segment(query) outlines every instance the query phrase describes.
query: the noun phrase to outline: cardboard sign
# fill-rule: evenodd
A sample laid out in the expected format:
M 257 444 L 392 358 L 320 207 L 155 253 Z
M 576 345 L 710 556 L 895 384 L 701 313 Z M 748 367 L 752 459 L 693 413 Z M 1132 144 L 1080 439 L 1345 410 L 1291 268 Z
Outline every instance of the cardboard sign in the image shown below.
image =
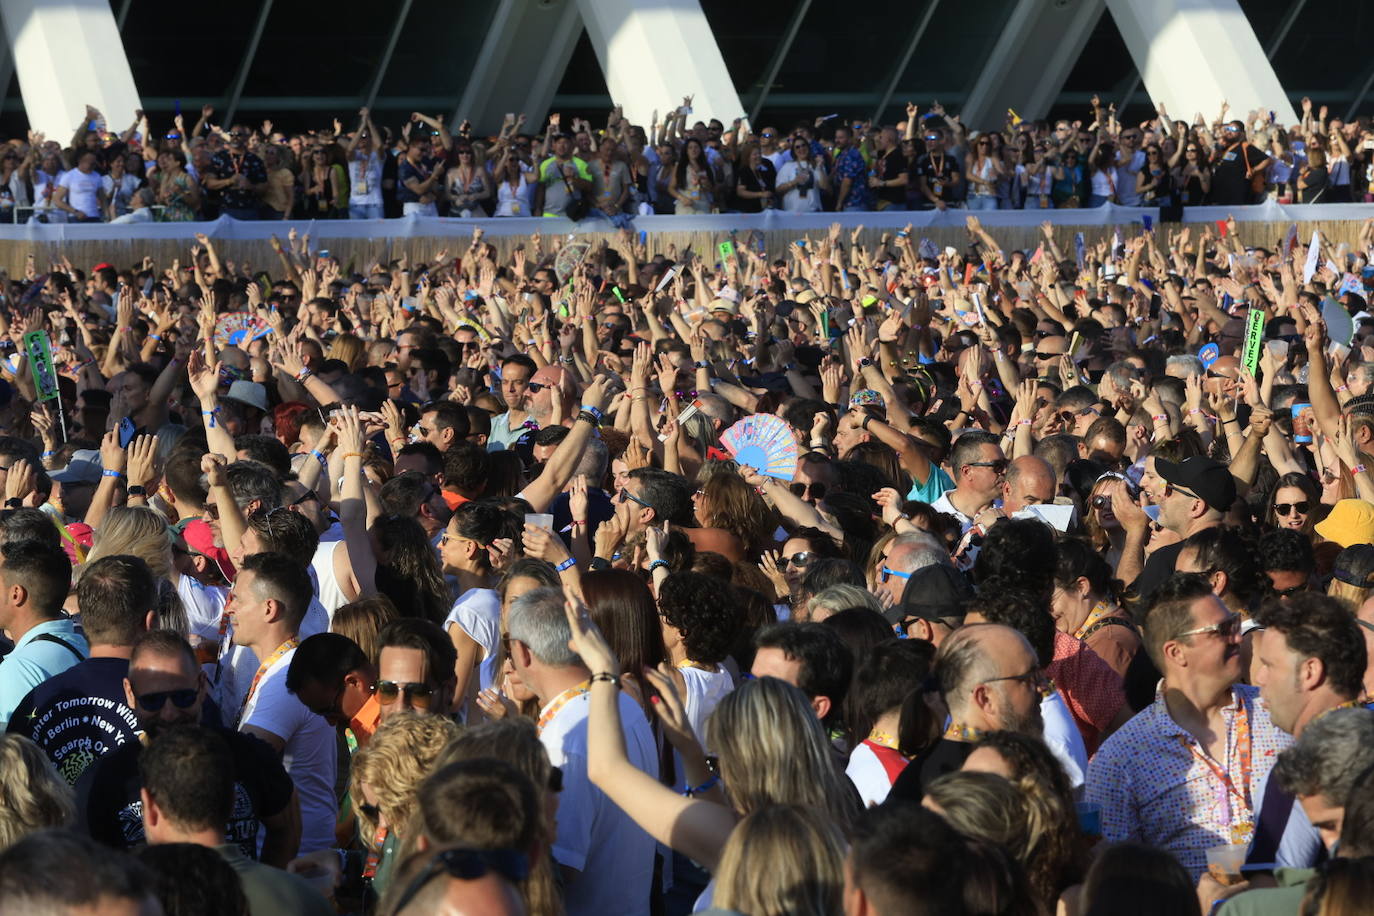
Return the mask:
M 1262 345 L 1264 328 L 1264 312 L 1259 309 L 1250 309 L 1246 318 L 1245 341 L 1242 363 L 1247 372 L 1253 375 L 1257 373 Z
M 59 393 L 58 383 L 49 340 L 45 332 L 35 331 L 24 335 L 23 340 L 24 348 L 34 380 L 37 401 L 45 401 L 57 398 Z

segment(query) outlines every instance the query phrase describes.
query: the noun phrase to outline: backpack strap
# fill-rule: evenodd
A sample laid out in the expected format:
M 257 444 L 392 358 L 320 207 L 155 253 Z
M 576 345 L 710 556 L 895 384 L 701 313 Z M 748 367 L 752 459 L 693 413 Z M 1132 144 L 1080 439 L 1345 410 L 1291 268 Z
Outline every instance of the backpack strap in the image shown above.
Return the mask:
M 35 636 L 33 641 L 44 641 L 59 644 L 73 654 L 78 662 L 86 660 L 86 657 L 73 645 L 53 634 L 47 633 L 42 633 Z
M 1133 631 L 1137 630 L 1135 625 L 1130 621 L 1118 616 L 1108 616 L 1100 619 L 1087 629 L 1080 638 L 1082 641 L 1086 641 L 1091 635 L 1105 627 L 1115 625 L 1125 626 Z

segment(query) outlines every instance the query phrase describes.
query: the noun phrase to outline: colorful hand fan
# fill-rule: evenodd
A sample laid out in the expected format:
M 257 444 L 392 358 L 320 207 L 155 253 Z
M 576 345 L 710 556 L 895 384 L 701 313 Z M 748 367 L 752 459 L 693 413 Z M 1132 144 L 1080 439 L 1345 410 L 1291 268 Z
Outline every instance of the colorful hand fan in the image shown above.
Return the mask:
M 788 424 L 776 415 L 760 413 L 746 416 L 727 429 L 721 437 L 721 444 L 737 463 L 753 467 L 764 475 L 788 481 L 793 480 L 799 448 Z
M 214 339 L 217 346 L 243 346 L 270 333 L 271 329 L 266 320 L 259 316 L 248 312 L 233 312 L 220 315 L 216 321 Z
M 573 273 L 575 269 L 584 259 L 591 249 L 591 244 L 584 242 L 570 242 L 563 245 L 559 250 L 555 258 L 554 269 L 561 284 L 566 283 Z

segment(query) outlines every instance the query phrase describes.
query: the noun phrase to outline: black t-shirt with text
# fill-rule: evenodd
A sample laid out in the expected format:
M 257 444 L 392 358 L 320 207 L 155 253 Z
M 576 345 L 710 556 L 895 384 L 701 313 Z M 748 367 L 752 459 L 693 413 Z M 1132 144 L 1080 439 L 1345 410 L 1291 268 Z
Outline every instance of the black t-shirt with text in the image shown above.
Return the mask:
M 75 785 L 82 772 L 96 760 L 129 743 L 137 741 L 138 721 L 133 711 L 126 705 L 123 684 L 128 668 L 128 659 L 101 657 L 87 659 L 38 685 L 19 703 L 9 722 L 7 731 L 28 737 L 43 750 L 67 783 Z

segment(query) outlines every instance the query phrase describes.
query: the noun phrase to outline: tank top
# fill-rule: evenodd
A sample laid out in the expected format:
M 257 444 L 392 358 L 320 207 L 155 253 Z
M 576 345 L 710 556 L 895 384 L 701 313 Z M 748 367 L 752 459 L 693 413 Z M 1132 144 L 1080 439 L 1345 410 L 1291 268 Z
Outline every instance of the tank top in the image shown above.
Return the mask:
M 317 584 L 317 594 L 331 621 L 334 613 L 339 607 L 349 602 L 335 576 L 333 551 L 343 542 L 339 540 L 320 542 L 311 560 L 311 573 Z

